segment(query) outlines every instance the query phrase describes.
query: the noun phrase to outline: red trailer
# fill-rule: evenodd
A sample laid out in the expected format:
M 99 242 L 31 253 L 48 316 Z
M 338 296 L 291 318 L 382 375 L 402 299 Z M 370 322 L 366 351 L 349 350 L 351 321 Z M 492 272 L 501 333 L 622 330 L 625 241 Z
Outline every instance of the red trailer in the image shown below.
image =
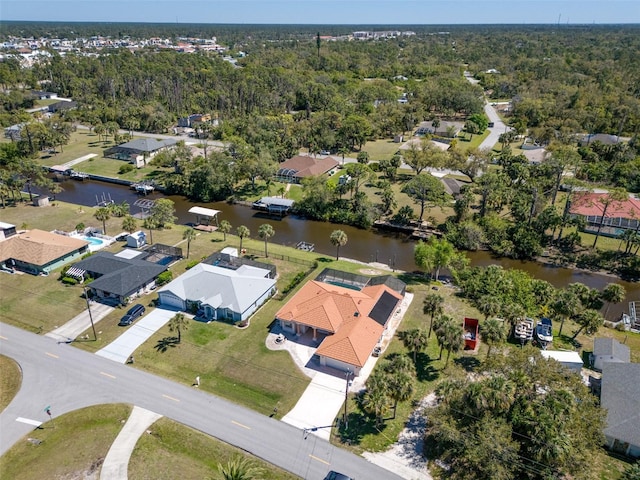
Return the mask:
M 464 330 L 465 350 L 476 350 L 478 343 L 478 328 L 479 323 L 478 319 L 464 317 Z

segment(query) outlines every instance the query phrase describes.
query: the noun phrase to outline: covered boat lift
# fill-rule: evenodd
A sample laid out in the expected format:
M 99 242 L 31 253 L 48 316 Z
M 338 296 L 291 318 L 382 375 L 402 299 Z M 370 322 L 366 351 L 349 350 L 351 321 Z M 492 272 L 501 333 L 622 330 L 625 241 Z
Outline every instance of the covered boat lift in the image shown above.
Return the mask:
M 217 230 L 219 228 L 217 215 L 222 212 L 221 211 L 198 206 L 194 206 L 188 210 L 188 212 L 196 215 L 196 220 L 195 224 L 194 229 L 203 231 L 212 232 Z M 213 221 L 216 225 L 211 225 Z

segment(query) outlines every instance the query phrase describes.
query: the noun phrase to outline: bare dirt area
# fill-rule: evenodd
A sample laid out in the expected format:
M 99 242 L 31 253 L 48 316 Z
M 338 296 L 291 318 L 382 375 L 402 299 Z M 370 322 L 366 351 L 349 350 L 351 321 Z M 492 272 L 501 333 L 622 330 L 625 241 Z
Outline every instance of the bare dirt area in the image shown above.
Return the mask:
M 430 394 L 422 400 L 410 417 L 405 428 L 400 434 L 397 442 L 392 445 L 387 451 L 380 453 L 365 452 L 363 456 L 373 463 L 394 472 L 404 478 L 410 480 L 434 480 L 427 467 L 427 461 L 422 454 L 423 448 L 423 439 L 426 423 L 424 409 L 435 404 L 435 394 Z

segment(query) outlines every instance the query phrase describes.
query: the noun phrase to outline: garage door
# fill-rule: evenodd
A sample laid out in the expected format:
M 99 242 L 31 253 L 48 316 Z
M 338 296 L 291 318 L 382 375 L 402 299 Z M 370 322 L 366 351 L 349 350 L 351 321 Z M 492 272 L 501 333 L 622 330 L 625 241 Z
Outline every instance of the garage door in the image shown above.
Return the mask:
M 161 304 L 170 307 L 177 308 L 184 311 L 185 306 L 183 300 L 171 294 L 167 294 L 159 293 L 159 299 Z

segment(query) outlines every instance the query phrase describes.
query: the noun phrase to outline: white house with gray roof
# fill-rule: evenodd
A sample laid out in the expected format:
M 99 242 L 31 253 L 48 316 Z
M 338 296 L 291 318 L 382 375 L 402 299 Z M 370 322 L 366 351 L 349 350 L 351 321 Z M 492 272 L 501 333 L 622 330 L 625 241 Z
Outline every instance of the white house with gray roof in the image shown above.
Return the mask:
M 133 140 L 105 150 L 104 157 L 127 161 L 134 164 L 139 168 L 144 166 L 152 158 L 161 151 L 174 147 L 178 141 L 170 138 L 164 139 L 159 139 L 146 137 Z
M 640 363 L 619 363 L 605 362 L 603 366 L 601 392 L 601 407 L 607 411 L 606 426 L 604 430 L 607 446 L 610 450 L 640 459 Z
M 276 292 L 276 280 L 269 277 L 271 271 L 248 265 L 241 265 L 236 269 L 224 268 L 219 266 L 200 263 L 167 285 L 158 290 L 158 295 L 160 304 L 184 310 L 198 310 L 198 315 L 210 320 L 226 320 L 234 323 L 247 320 L 252 314 Z

